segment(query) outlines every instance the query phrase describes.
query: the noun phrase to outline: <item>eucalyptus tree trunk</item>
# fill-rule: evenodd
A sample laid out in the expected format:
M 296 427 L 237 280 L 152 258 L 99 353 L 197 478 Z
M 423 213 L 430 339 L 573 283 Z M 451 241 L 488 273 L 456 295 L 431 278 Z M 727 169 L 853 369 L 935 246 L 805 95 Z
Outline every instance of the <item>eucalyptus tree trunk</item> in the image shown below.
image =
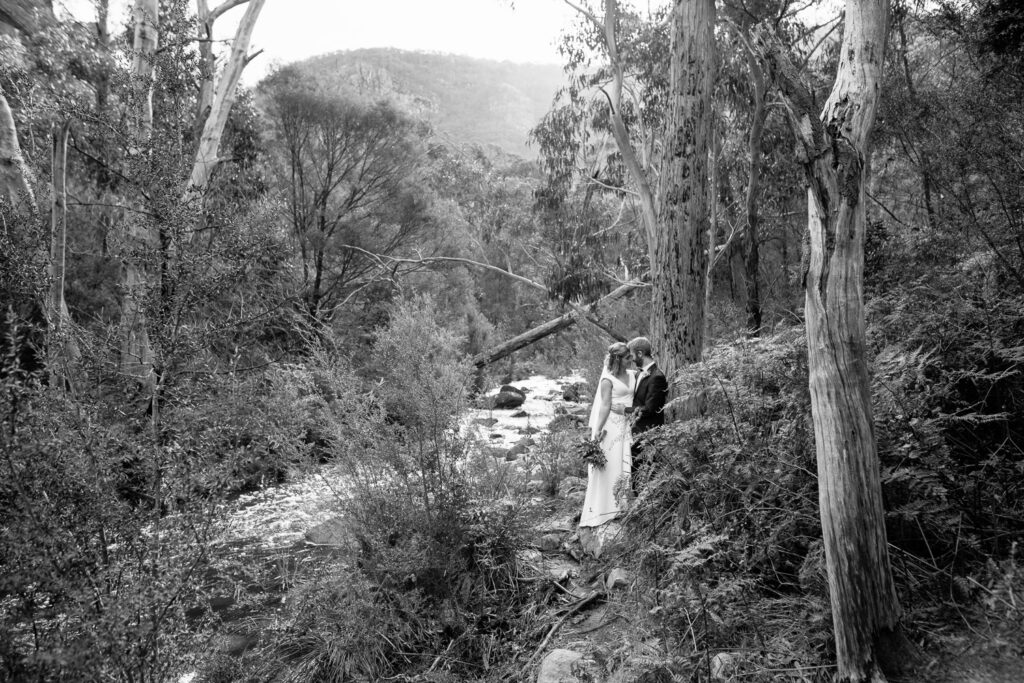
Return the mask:
M 33 215 L 37 213 L 37 206 L 31 182 L 31 173 L 22 154 L 12 111 L 2 90 L 0 90 L 0 197 L 8 202 L 16 213 Z M 5 223 L 2 228 L 5 233 L 8 231 Z
M 745 199 L 746 227 L 744 233 L 743 246 L 745 270 L 747 327 L 749 333 L 753 336 L 759 336 L 762 329 L 762 315 L 760 286 L 759 231 L 760 223 L 759 198 L 763 160 L 762 138 L 767 115 L 766 102 L 766 86 L 764 74 L 758 59 L 752 52 L 747 52 L 747 60 L 754 92 L 754 107 L 748 139 L 749 162 L 748 169 L 748 180 Z
M 219 147 L 230 112 L 237 96 L 237 86 L 241 75 L 249 60 L 248 51 L 254 26 L 266 0 L 248 0 L 248 5 L 235 34 L 227 61 L 215 85 L 205 80 L 206 93 L 200 91 L 200 107 L 206 112 L 205 98 L 209 99 L 209 111 L 204 120 L 198 147 L 185 199 L 203 195 L 218 162 Z M 213 22 L 227 9 L 243 3 L 236 0 L 229 0 L 212 12 L 206 10 L 206 0 L 196 0 L 201 12 L 206 11 L 202 18 L 211 36 Z M 212 60 L 207 64 L 212 69 Z
M 835 84 L 819 118 L 811 97 L 778 40 L 763 30 L 756 33 L 756 42 L 783 93 L 802 152 L 807 183 L 810 254 L 806 276 L 805 312 L 809 355 L 810 388 L 817 457 L 820 508 L 837 653 L 839 681 L 885 681 L 885 672 L 909 663 L 912 651 L 900 625 L 901 612 L 892 578 L 885 529 L 867 363 L 863 301 L 863 251 L 865 231 L 865 177 L 880 86 L 889 15 L 889 0 L 847 0 L 843 41 Z
M 159 291 L 157 284 L 151 281 L 156 271 L 148 264 L 159 247 L 159 236 L 143 210 L 128 213 L 122 249 L 121 347 L 119 366 L 121 372 L 136 378 L 143 384 L 153 389 L 157 384 L 153 369 L 154 357 L 149 335 L 146 311 L 150 291 Z M 142 157 L 146 152 L 153 128 L 153 90 L 154 60 L 158 43 L 159 0 L 136 0 L 133 12 L 134 30 L 133 50 L 134 54 L 131 72 L 134 99 L 129 151 L 138 167 L 146 167 Z
M 675 0 L 672 15 L 672 55 L 668 102 L 669 112 L 659 186 L 657 226 L 650 249 L 652 293 L 651 334 L 661 366 L 669 376 L 680 366 L 700 359 L 703 352 L 705 307 L 705 293 L 709 221 L 708 206 L 708 155 L 712 117 L 711 78 L 715 53 L 714 35 L 715 9 L 714 0 Z
M 65 299 L 66 234 L 67 230 L 66 175 L 67 150 L 70 133 L 70 122 L 65 122 L 54 131 L 51 170 L 51 239 L 49 269 L 50 284 L 44 308 L 48 323 L 47 337 L 48 367 L 51 386 L 72 389 L 71 363 L 78 358 L 78 349 L 70 334 L 70 318 Z

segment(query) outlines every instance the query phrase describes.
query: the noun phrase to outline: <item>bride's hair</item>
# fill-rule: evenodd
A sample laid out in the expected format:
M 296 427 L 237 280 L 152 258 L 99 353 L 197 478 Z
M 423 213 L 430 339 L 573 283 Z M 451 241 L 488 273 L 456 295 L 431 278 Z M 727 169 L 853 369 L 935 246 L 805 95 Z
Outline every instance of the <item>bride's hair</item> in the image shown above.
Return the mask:
M 609 372 L 615 375 L 622 374 L 625 368 L 627 360 L 630 354 L 629 349 L 625 343 L 617 342 L 609 346 L 607 352 L 606 366 Z

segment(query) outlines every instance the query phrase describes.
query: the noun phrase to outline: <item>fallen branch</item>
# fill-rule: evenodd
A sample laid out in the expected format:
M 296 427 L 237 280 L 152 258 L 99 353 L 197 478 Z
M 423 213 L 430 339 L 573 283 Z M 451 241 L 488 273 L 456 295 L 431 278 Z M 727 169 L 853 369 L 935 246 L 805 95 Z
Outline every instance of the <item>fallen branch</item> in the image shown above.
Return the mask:
M 575 307 L 576 309 L 525 332 L 493 348 L 474 357 L 473 362 L 476 367 L 483 367 L 503 358 L 518 350 L 554 333 L 571 327 L 581 318 L 599 328 L 615 341 L 626 342 L 626 338 L 614 332 L 601 323 L 592 312 Z M 591 309 L 624 296 L 639 288 L 647 285 L 643 283 L 628 283 L 617 288 L 590 306 Z
M 531 662 L 542 652 L 558 629 L 572 616 L 580 611 L 586 606 L 604 595 L 603 591 L 594 591 L 588 596 L 580 600 L 567 611 L 551 628 L 544 639 L 527 661 L 527 665 Z
M 614 341 L 626 342 L 627 338 L 617 333 L 600 321 L 593 311 L 599 305 L 618 299 L 648 284 L 634 281 L 622 285 L 592 304 L 584 305 L 567 302 L 573 310 L 561 316 L 534 328 L 474 357 L 473 362 L 476 367 L 483 367 L 541 339 L 576 324 L 581 319 L 594 326 Z M 360 253 L 372 260 L 382 269 L 395 269 L 402 264 L 413 265 L 425 265 L 435 263 L 452 263 L 471 266 L 499 274 L 549 295 L 550 291 L 546 286 L 528 278 L 489 264 L 464 258 L 437 256 L 400 257 L 378 254 L 357 246 L 344 244 L 339 247 Z

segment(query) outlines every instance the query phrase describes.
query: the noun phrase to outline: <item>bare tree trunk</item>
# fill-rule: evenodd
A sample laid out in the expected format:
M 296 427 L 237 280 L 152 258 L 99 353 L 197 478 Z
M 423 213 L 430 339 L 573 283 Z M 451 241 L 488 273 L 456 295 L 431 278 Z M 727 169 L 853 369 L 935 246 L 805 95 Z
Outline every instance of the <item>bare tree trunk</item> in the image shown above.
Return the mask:
M 234 37 L 227 62 L 215 86 L 209 113 L 206 117 L 187 191 L 188 198 L 204 193 L 219 160 L 218 155 L 221 139 L 232 107 L 237 97 L 237 86 L 241 75 L 249 60 L 248 51 L 254 26 L 266 0 L 248 0 L 248 5 Z M 212 23 L 224 8 L 240 4 L 229 0 L 207 19 L 212 33 Z M 204 6 L 206 0 L 199 0 Z
M 195 139 L 200 139 L 209 113 L 212 108 L 214 83 L 216 72 L 216 63 L 213 48 L 213 21 L 207 0 L 196 0 L 196 16 L 199 33 L 198 40 L 200 79 L 199 90 L 197 98 L 195 119 L 193 127 Z
M 34 215 L 37 213 L 37 205 L 31 183 L 31 173 L 22 155 L 13 114 L 2 90 L 0 90 L 0 197 L 6 200 L 16 212 Z M 6 234 L 8 228 L 4 224 L 2 228 Z
M 70 317 L 64 296 L 65 280 L 67 218 L 66 197 L 66 172 L 67 150 L 70 133 L 70 122 L 65 122 L 54 132 L 51 171 L 51 240 L 49 269 L 50 285 L 44 309 L 48 323 L 47 341 L 49 378 L 51 387 L 73 389 L 70 365 L 78 358 L 78 349 L 69 333 Z
M 901 7 L 896 18 L 896 22 L 900 39 L 900 55 L 910 102 L 916 114 L 922 114 L 924 108 L 920 102 L 912 76 L 909 63 L 907 39 L 905 29 L 906 7 Z M 919 150 L 918 155 L 918 163 L 922 178 L 922 187 L 928 225 L 931 230 L 936 230 L 936 214 L 933 198 L 933 188 L 934 182 L 931 171 L 931 156 L 924 150 Z
M 764 76 L 761 66 L 754 54 L 747 52 L 747 59 L 754 90 L 754 109 L 748 141 L 749 159 L 748 181 L 745 201 L 747 224 L 743 239 L 745 268 L 747 327 L 750 334 L 755 337 L 760 335 L 762 328 L 762 319 L 759 266 L 759 198 L 763 157 L 762 140 L 767 113 L 766 106 L 766 88 Z
M 759 30 L 756 40 L 783 93 L 805 160 L 811 250 L 806 280 L 805 309 L 809 353 L 810 389 L 817 456 L 820 507 L 837 652 L 839 681 L 885 681 L 884 673 L 911 662 L 911 650 L 900 625 L 901 612 L 892 578 L 886 538 L 867 364 L 863 303 L 863 247 L 865 231 L 865 171 L 880 87 L 889 12 L 888 0 L 847 0 L 843 41 L 836 80 L 819 119 L 812 100 L 777 39 Z
M 660 181 L 657 231 L 651 252 L 651 279 L 652 285 L 651 336 L 660 347 L 656 349 L 661 367 L 669 376 L 680 366 L 700 359 L 703 351 L 705 306 L 704 296 L 707 261 L 708 209 L 707 205 L 708 149 L 712 116 L 711 96 L 712 90 L 711 77 L 715 52 L 714 36 L 715 8 L 713 0 L 674 0 L 672 26 L 672 57 L 669 87 L 669 114 Z
M 625 342 L 625 338 L 612 331 L 602 324 L 597 316 L 587 312 L 585 316 L 580 310 L 575 310 L 535 327 L 500 344 L 485 352 L 476 355 L 473 359 L 473 364 L 480 368 L 498 361 L 527 346 L 555 333 L 568 328 L 577 323 L 582 317 L 602 330 L 613 340 Z M 640 285 L 625 284 L 617 288 L 590 306 L 595 308 L 625 296 L 637 289 Z
M 120 369 L 124 373 L 137 378 L 145 386 L 156 387 L 153 369 L 154 356 L 149 336 L 146 303 L 151 291 L 160 291 L 150 280 L 153 269 L 147 264 L 159 246 L 159 237 L 140 211 L 129 213 L 122 255 L 121 348 Z M 152 84 L 154 70 L 153 64 L 158 42 L 158 0 L 136 0 L 134 11 L 134 55 L 131 73 L 136 100 L 130 152 L 139 160 L 150 140 L 153 122 Z

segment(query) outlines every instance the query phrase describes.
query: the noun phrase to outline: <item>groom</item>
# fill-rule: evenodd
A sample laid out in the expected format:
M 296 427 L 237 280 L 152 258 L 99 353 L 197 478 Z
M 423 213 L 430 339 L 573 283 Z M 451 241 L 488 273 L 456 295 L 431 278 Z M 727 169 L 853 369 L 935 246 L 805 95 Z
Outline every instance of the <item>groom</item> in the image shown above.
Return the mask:
M 639 442 L 640 435 L 653 428 L 664 424 L 663 410 L 668 396 L 668 384 L 665 375 L 657 366 L 652 355 L 653 351 L 650 341 L 644 337 L 638 337 L 631 340 L 627 345 L 637 366 L 641 371 L 637 376 L 632 405 L 627 411 L 633 415 L 632 426 L 633 443 L 632 450 L 632 467 L 631 482 L 636 492 L 639 471 L 650 466 L 643 456 L 643 449 Z

